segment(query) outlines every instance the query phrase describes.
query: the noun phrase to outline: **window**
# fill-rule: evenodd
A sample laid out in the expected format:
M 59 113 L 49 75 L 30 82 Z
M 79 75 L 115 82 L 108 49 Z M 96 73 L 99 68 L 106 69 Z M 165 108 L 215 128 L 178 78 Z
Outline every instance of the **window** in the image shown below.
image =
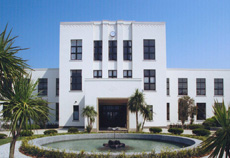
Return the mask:
M 214 95 L 219 95 L 223 96 L 224 92 L 223 91 L 223 79 L 219 79 L 221 78 L 217 79 L 214 79 Z
M 168 78 L 166 79 L 167 87 L 167 94 L 169 97 L 170 93 L 170 79 Z
M 123 41 L 123 46 L 124 60 L 130 60 L 131 62 L 132 58 L 132 41 L 128 40 L 127 41 Z
M 102 78 L 102 70 L 94 70 L 94 78 Z
M 205 120 L 206 118 L 206 103 L 197 103 L 197 120 Z
M 154 120 L 153 119 L 153 105 L 147 105 L 149 109 L 151 114 L 150 113 L 150 118 L 147 119 L 150 121 Z
M 144 90 L 155 90 L 156 88 L 156 83 L 155 70 L 144 70 Z
M 124 70 L 123 73 L 123 77 L 126 78 L 132 78 L 132 70 Z
M 56 103 L 56 121 L 59 121 L 59 103 Z
M 144 60 L 150 60 L 148 59 L 152 60 L 155 60 L 155 40 L 144 40 Z
M 102 41 L 94 41 L 94 60 L 102 61 Z
M 80 70 L 71 70 L 71 90 L 82 90 L 82 71 Z
M 170 103 L 167 103 L 167 119 L 169 122 L 170 118 Z
M 205 78 L 197 78 L 196 81 L 197 95 L 206 95 L 206 82 Z
M 79 106 L 77 105 L 78 106 L 73 106 L 73 120 L 79 120 Z
M 41 78 L 39 79 L 38 88 L 38 92 L 40 96 L 47 96 L 48 92 L 48 88 L 47 83 L 48 79 L 46 78 Z
M 188 94 L 187 90 L 188 92 L 187 83 L 187 78 L 179 78 L 178 81 L 178 95 L 187 95 Z
M 115 60 L 116 62 L 117 58 L 117 41 L 109 41 L 109 60 Z
M 108 71 L 109 73 L 109 78 L 117 78 L 117 70 L 110 70 Z
M 82 40 L 71 40 L 71 60 L 82 60 Z
M 56 96 L 59 96 L 59 78 L 56 78 Z

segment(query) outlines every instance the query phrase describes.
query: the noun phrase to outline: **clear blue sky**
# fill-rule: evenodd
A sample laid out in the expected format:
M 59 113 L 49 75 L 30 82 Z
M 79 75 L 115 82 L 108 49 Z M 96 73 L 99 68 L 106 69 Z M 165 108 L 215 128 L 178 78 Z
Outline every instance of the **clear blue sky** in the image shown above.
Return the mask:
M 166 22 L 167 56 L 167 68 L 205 68 L 230 69 L 230 0 L 80 0 L 0 0 L 0 30 L 2 31 L 7 23 L 9 27 L 14 29 L 12 35 L 19 35 L 15 44 L 25 48 L 31 48 L 20 53 L 20 56 L 29 60 L 28 63 L 33 68 L 59 68 L 59 22 L 76 21 L 126 20 L 141 21 Z

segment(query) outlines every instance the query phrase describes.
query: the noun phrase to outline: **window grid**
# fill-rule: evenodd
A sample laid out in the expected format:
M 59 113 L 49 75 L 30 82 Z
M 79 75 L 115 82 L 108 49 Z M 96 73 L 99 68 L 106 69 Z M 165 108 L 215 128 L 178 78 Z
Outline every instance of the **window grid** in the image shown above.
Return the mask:
M 48 92 L 48 79 L 46 78 L 39 78 L 38 90 L 39 96 L 47 96 Z
M 59 103 L 56 103 L 56 121 L 59 121 Z
M 93 74 L 94 72 L 94 78 L 102 78 L 102 70 L 94 70 Z
M 155 70 L 144 70 L 144 90 L 155 90 L 156 88 L 156 83 Z
M 79 106 L 77 105 L 78 106 L 73 106 L 73 120 L 77 120 L 78 122 L 79 118 Z
M 69 86 L 71 86 L 71 90 L 82 90 L 82 71 L 80 70 L 71 70 L 71 83 L 70 81 L 71 85 Z
M 178 81 L 178 95 L 188 95 L 187 80 L 187 78 L 179 78 Z
M 109 60 L 115 60 L 116 62 L 117 58 L 117 41 L 109 41 Z
M 205 120 L 206 118 L 206 103 L 197 103 L 197 120 Z
M 59 96 L 59 78 L 56 78 L 56 96 Z
M 123 42 L 123 46 L 124 58 L 122 59 L 132 61 L 132 41 L 128 40 L 124 41 Z
M 167 103 L 167 119 L 169 122 L 170 118 L 170 103 Z
M 223 79 L 217 78 L 219 79 L 214 79 L 214 95 L 218 95 L 223 96 L 224 95 L 223 86 Z
M 71 60 L 82 60 L 82 40 L 71 40 Z
M 94 60 L 97 61 L 102 61 L 102 41 L 94 41 Z
M 132 70 L 124 70 L 123 73 L 123 77 L 126 78 L 132 78 Z
M 205 78 L 197 78 L 196 81 L 196 86 L 197 90 L 196 88 L 197 92 L 197 95 L 206 95 L 206 82 Z
M 170 79 L 169 78 L 166 79 L 167 81 L 166 80 L 167 84 L 167 94 L 169 97 L 170 93 Z
M 155 40 L 144 40 L 144 60 L 155 60 Z
M 117 70 L 110 70 L 108 71 L 109 75 L 109 78 L 117 78 Z

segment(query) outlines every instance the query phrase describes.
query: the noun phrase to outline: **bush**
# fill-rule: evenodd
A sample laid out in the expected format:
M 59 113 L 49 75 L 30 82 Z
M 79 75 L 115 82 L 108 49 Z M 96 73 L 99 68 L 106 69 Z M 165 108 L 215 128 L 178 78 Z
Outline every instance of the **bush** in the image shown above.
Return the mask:
M 180 124 L 171 124 L 170 123 L 169 128 L 182 128 L 182 125 Z M 189 125 L 185 124 L 184 124 L 183 128 L 185 129 L 189 129 Z
M 199 124 L 194 124 L 187 126 L 190 128 L 188 129 L 193 129 L 204 128 L 204 126 Z
M 216 120 L 214 116 L 210 118 L 209 118 L 204 121 L 202 125 L 206 128 L 204 129 L 210 129 L 210 127 L 220 127 L 220 125 L 217 120 Z
M 74 127 L 68 129 L 68 133 L 78 133 L 79 132 L 78 128 Z
M 59 128 L 59 124 L 57 123 L 48 123 L 47 125 L 46 123 L 46 128 L 49 128 L 47 129 L 52 128 Z
M 8 137 L 6 136 L 8 135 L 0 133 L 0 139 L 4 139 Z
M 191 131 L 193 132 L 192 133 L 196 135 L 197 136 L 209 136 L 210 135 L 210 131 L 206 129 L 195 129 Z
M 185 131 L 181 128 L 171 128 L 167 130 L 169 131 L 168 132 L 175 134 L 178 134 L 179 135 Z
M 46 130 L 45 132 L 44 130 L 44 135 L 57 134 L 58 133 L 57 130 Z
M 27 130 L 22 130 L 20 133 L 21 138 L 23 136 L 32 136 L 34 133 L 33 132 L 28 130 L 26 131 Z
M 152 127 L 150 128 L 149 129 L 150 133 L 158 133 L 162 132 L 162 129 L 157 127 Z
M 91 126 L 87 126 L 86 129 L 87 132 L 90 133 L 92 129 L 92 127 Z

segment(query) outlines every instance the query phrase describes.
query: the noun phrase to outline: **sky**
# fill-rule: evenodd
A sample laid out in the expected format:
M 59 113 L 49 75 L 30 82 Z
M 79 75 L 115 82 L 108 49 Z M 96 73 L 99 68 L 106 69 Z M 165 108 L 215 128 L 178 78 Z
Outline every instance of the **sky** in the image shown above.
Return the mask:
M 230 0 L 0 0 L 0 33 L 8 23 L 8 30 L 13 29 L 12 36 L 19 36 L 15 41 L 14 45 L 29 49 L 19 53 L 19 56 L 27 60 L 31 68 L 59 68 L 59 34 L 60 22 L 69 22 L 94 21 L 109 20 L 114 21 L 118 20 L 137 21 L 162 22 L 166 22 L 166 34 L 167 68 L 185 68 L 208 69 L 230 69 Z

